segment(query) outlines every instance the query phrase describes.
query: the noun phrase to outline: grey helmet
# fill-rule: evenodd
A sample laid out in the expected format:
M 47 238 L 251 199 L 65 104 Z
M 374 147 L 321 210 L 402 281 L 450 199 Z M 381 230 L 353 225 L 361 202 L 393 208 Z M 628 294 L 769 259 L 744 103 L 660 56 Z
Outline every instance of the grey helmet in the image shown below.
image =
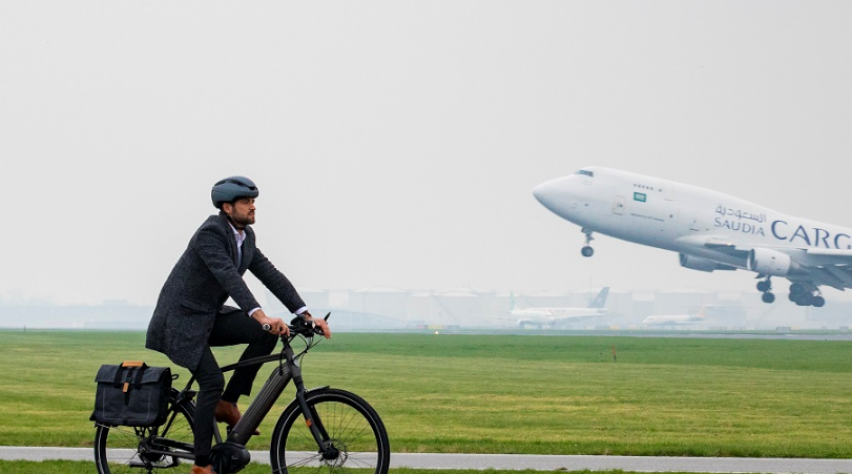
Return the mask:
M 211 198 L 215 207 L 221 209 L 222 204 L 232 202 L 239 198 L 249 197 L 254 198 L 259 195 L 259 191 L 255 184 L 248 178 L 241 176 L 232 176 L 218 181 L 213 187 L 211 191 Z

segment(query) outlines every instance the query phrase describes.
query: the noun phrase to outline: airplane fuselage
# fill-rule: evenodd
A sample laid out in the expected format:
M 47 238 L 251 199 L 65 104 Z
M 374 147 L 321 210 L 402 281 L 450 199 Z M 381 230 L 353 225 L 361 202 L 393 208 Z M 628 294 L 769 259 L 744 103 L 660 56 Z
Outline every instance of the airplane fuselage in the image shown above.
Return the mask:
M 594 175 L 576 174 L 547 182 L 536 188 L 536 195 L 545 195 L 551 189 L 560 194 L 553 207 L 544 203 L 551 211 L 576 224 L 619 239 L 672 251 L 722 260 L 735 267 L 746 268 L 746 261 L 709 249 L 697 249 L 691 237 L 717 236 L 724 237 L 735 236 L 737 241 L 759 247 L 774 248 L 781 247 L 796 248 L 809 247 L 827 249 L 852 249 L 852 229 L 787 215 L 745 200 L 707 189 L 623 171 L 603 168 L 583 168 Z
M 693 324 L 702 321 L 702 318 L 696 316 L 686 315 L 653 315 L 645 318 L 642 322 L 643 325 L 651 326 L 654 325 L 664 326 L 685 325 Z
M 609 287 L 604 287 L 590 303 L 588 307 L 582 308 L 560 307 L 537 307 L 522 309 L 516 306 L 511 310 L 511 314 L 518 319 L 518 324 L 522 327 L 527 325 L 540 326 L 546 325 L 551 327 L 560 325 L 569 321 L 577 321 L 587 319 L 593 319 L 608 314 L 608 310 L 605 307 L 606 299 L 609 292 Z M 514 295 L 512 299 L 514 303 Z
M 818 294 L 819 285 L 828 285 L 839 289 L 852 288 L 852 276 L 846 268 L 852 261 L 852 229 L 788 215 L 760 205 L 712 190 L 629 172 L 599 167 L 586 167 L 574 174 L 543 183 L 534 190 L 535 197 L 547 208 L 561 217 L 582 227 L 587 236 L 587 246 L 583 250 L 584 256 L 591 256 L 593 250 L 588 245 L 593 231 L 623 240 L 679 253 L 682 267 L 704 271 L 747 269 L 766 277 L 781 276 L 801 286 L 793 289 L 805 296 L 798 302 L 820 306 L 825 303 Z M 759 289 L 767 294 L 771 288 L 768 278 L 765 286 Z M 774 301 L 774 296 L 769 295 L 764 301 Z
M 582 316 L 587 317 L 602 315 L 608 314 L 608 310 L 604 308 L 564 308 L 556 307 L 552 308 L 542 307 L 535 307 L 537 308 L 515 309 L 511 311 L 512 316 L 521 318 L 540 317 L 559 317 L 566 318 Z

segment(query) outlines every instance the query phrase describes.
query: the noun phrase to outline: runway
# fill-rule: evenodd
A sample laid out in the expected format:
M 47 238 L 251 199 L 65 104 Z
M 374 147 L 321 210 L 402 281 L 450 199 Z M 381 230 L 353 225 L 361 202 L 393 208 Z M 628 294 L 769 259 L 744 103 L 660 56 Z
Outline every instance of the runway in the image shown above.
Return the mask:
M 557 471 L 590 470 L 619 470 L 638 472 L 675 472 L 718 473 L 829 474 L 852 473 L 852 459 L 718 458 L 696 457 L 655 457 L 621 456 L 478 454 L 442 454 L 394 453 L 391 457 L 391 468 L 444 469 L 461 469 L 478 470 L 491 469 Z M 37 461 L 56 460 L 93 461 L 93 452 L 91 448 L 17 447 L 0 447 L 0 459 Z M 269 454 L 264 451 L 251 451 L 252 462 L 269 464 Z

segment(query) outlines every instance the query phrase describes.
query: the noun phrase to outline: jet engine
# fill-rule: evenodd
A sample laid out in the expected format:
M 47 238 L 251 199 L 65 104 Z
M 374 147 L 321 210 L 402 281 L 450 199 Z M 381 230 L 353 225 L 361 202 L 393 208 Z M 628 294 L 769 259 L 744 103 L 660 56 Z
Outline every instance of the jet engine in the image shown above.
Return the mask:
M 762 248 L 755 248 L 750 251 L 747 262 L 748 269 L 764 275 L 779 276 L 785 276 L 798 270 L 799 266 L 787 254 L 774 250 Z
M 679 255 L 680 265 L 686 268 L 700 271 L 711 272 L 715 270 L 736 270 L 736 268 L 728 265 L 718 263 L 718 262 L 705 258 L 680 253 Z

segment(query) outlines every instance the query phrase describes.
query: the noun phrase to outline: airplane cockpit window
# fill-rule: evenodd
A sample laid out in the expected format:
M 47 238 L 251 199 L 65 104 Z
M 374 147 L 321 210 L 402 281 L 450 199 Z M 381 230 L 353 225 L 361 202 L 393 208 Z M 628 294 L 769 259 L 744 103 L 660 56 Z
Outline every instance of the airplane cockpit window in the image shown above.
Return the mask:
M 580 170 L 575 174 L 585 175 L 590 177 L 594 177 L 594 173 L 592 171 L 584 170 Z

